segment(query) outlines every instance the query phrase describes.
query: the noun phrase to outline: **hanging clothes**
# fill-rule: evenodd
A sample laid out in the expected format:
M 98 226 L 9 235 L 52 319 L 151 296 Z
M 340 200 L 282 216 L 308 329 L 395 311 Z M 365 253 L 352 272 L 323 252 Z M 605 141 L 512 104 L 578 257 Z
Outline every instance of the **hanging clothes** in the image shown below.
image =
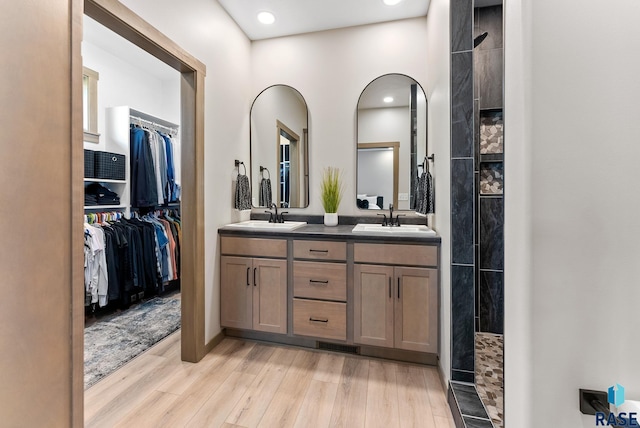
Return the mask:
M 130 137 L 131 153 L 130 157 L 131 169 L 131 205 L 134 207 L 152 207 L 158 205 L 158 190 L 153 159 L 153 154 L 147 133 L 144 129 L 131 125 L 130 132 Z
M 101 214 L 91 214 L 86 216 L 85 231 L 85 292 L 87 296 L 86 305 L 96 303 L 101 307 L 112 301 L 126 308 L 142 292 L 148 297 L 163 291 L 168 282 L 179 280 L 179 260 L 181 236 L 179 216 L 175 213 L 171 217 L 168 213 L 156 212 L 140 218 L 125 219 L 118 215 L 106 222 Z

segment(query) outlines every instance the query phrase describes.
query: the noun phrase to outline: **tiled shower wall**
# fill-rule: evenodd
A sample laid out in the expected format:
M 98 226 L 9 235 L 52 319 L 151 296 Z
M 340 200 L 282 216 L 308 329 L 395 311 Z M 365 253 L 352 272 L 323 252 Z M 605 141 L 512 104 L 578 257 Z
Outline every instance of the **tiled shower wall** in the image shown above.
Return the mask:
M 475 159 L 476 194 L 475 205 L 476 230 L 475 243 L 476 248 L 475 278 L 476 282 L 475 293 L 476 310 L 475 315 L 476 332 L 502 334 L 504 330 L 504 273 L 503 234 L 504 216 L 503 212 L 504 184 L 505 180 L 503 164 L 504 150 L 503 91 L 503 32 L 502 5 L 474 9 L 474 38 L 487 31 L 488 35 L 474 51 L 474 87 Z
M 475 284 L 476 271 L 475 266 L 476 253 L 474 228 L 475 204 L 474 119 L 473 58 L 473 0 L 451 0 L 451 165 L 451 296 L 452 305 L 451 312 L 452 333 L 451 378 L 454 381 L 474 382 Z
M 502 166 L 502 113 L 503 49 L 502 24 L 502 6 L 497 6 L 473 10 L 473 0 L 451 0 L 451 163 L 452 297 L 452 381 L 474 382 L 474 331 L 503 333 L 503 200 L 504 178 Z M 473 38 L 485 31 L 490 33 L 474 53 Z M 485 133 L 485 146 L 480 154 L 480 131 Z

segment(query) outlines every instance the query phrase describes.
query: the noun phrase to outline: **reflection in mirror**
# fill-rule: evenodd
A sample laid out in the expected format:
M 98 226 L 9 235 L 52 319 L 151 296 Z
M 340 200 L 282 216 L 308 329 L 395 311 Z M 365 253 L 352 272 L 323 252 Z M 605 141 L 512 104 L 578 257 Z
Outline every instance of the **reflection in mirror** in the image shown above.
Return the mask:
M 422 165 L 429 166 L 425 159 L 427 152 L 427 103 L 425 94 L 422 88 L 414 79 L 402 74 L 386 74 L 372 81 L 363 91 L 358 102 L 357 119 L 357 206 L 361 209 L 386 209 L 392 203 L 395 209 L 406 210 L 415 209 L 417 180 L 422 171 Z
M 300 208 L 307 207 L 309 203 L 308 119 L 307 105 L 301 94 L 293 88 L 285 85 L 274 85 L 261 92 L 255 99 L 251 109 L 251 165 L 253 205 L 259 207 L 270 207 L 272 203 L 284 208 Z

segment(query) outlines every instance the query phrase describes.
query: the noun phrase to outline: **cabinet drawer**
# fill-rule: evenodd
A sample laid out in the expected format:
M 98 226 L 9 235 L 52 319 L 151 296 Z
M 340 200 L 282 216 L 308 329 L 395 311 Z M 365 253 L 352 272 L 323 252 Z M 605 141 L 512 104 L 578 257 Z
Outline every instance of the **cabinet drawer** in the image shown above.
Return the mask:
M 346 340 L 346 304 L 343 303 L 305 300 L 293 298 L 293 333 L 296 335 L 301 335 L 340 340 Z
M 299 259 L 335 260 L 346 260 L 346 242 L 318 241 L 295 240 L 293 243 L 293 248 L 294 258 Z
M 357 263 L 369 263 L 388 264 L 418 266 L 437 266 L 438 262 L 438 251 L 436 246 L 422 245 L 386 244 L 354 243 L 354 261 Z
M 293 269 L 294 279 L 294 296 L 307 298 L 346 301 L 346 264 L 342 263 L 310 262 L 295 261 Z
M 232 255 L 238 255 L 264 257 L 282 258 L 286 258 L 287 254 L 287 245 L 286 240 L 282 239 L 245 238 L 237 237 L 221 236 L 221 254 Z

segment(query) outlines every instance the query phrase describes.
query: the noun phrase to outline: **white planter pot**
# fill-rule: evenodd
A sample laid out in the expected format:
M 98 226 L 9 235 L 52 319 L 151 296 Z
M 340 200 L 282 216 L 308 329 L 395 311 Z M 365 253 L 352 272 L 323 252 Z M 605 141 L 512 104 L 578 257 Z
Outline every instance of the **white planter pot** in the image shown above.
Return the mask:
M 336 213 L 325 213 L 324 216 L 324 225 L 327 226 L 337 226 L 338 224 L 338 214 Z

